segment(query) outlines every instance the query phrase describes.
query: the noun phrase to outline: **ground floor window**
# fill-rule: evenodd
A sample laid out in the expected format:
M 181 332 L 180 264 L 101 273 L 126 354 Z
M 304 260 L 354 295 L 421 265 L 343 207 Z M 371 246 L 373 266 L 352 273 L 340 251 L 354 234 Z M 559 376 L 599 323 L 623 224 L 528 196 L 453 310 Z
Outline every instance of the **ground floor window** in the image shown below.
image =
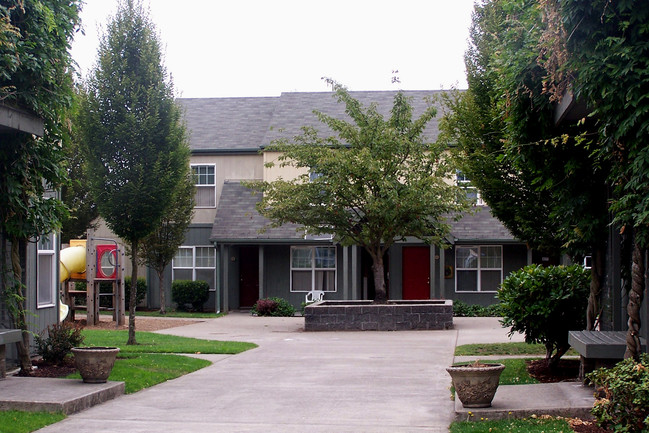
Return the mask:
M 474 292 L 478 291 L 487 292 L 492 292 L 497 290 L 502 282 L 503 277 L 502 254 L 502 246 L 457 246 L 455 250 L 456 276 L 455 280 L 457 292 Z
M 212 246 L 180 246 L 172 262 L 172 280 L 188 280 L 197 281 L 195 280 L 205 281 L 209 284 L 210 290 L 215 290 L 215 279 L 216 261 L 215 248 Z
M 336 291 L 336 247 L 330 246 L 299 246 L 291 247 L 291 291 L 298 292 L 317 290 L 332 292 Z
M 37 308 L 53 307 L 56 303 L 56 292 L 57 288 L 55 258 L 56 260 L 56 237 L 53 233 L 49 235 L 41 237 L 38 242 L 37 267 Z

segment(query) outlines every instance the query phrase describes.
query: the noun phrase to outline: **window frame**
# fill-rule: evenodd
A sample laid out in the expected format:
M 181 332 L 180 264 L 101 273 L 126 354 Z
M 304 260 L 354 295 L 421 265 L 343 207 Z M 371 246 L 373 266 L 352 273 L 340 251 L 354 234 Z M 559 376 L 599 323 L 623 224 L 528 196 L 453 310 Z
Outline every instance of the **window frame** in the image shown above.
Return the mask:
M 473 186 L 472 181 L 460 170 L 456 170 L 456 179 L 455 177 L 456 185 L 464 191 L 466 196 L 471 200 L 474 200 L 469 197 L 469 191 L 475 191 L 475 201 L 473 204 L 476 206 L 484 206 L 485 204 L 480 192 L 477 187 Z
M 194 180 L 195 194 L 197 198 L 198 192 L 199 188 L 207 189 L 208 188 L 213 188 L 213 205 L 206 206 L 198 204 L 198 200 L 196 198 L 196 203 L 195 208 L 206 209 L 211 209 L 216 208 L 216 164 L 212 163 L 193 163 L 189 165 Z M 194 169 L 199 167 L 211 167 L 213 171 L 214 183 L 211 184 L 207 183 L 206 184 L 198 183 L 201 175 L 200 173 L 195 173 Z
M 57 291 L 58 287 L 57 274 L 57 251 L 56 249 L 58 240 L 55 232 L 46 236 L 45 235 L 38 239 L 37 246 L 36 281 L 36 305 L 37 309 L 51 308 L 56 306 L 57 302 Z M 49 285 L 50 295 L 46 301 L 42 300 L 45 288 L 41 287 L 41 257 L 50 257 Z M 44 239 L 48 239 L 51 245 L 51 249 L 42 248 Z
M 498 290 L 482 290 L 482 271 L 500 271 L 500 283 L 502 283 L 504 275 L 504 268 L 503 245 L 456 245 L 455 250 L 455 255 L 454 259 L 455 265 L 455 280 L 454 284 L 456 293 L 496 293 Z M 463 271 L 476 271 L 477 283 L 476 290 L 458 290 L 458 273 Z M 477 249 L 478 253 L 476 263 L 477 261 L 476 267 L 462 267 L 458 266 L 458 249 Z M 482 267 L 482 248 L 498 248 L 500 252 L 499 258 L 500 260 L 500 267 Z
M 212 245 L 183 245 L 178 247 L 176 255 L 173 257 L 171 265 L 172 269 L 172 282 L 176 280 L 176 271 L 179 270 L 185 270 L 183 271 L 191 270 L 192 276 L 192 281 L 197 281 L 197 271 L 206 270 L 212 270 L 213 284 L 214 288 L 210 287 L 210 291 L 216 291 L 216 248 Z M 196 266 L 197 260 L 197 249 L 206 248 L 212 252 L 211 258 L 213 261 L 213 266 Z M 191 250 L 191 266 L 176 266 L 176 256 L 178 254 L 178 250 Z
M 290 285 L 289 285 L 291 293 L 307 293 L 316 290 L 316 283 L 315 279 L 317 271 L 324 272 L 333 272 L 334 276 L 334 286 L 333 290 L 325 290 L 326 293 L 333 293 L 337 292 L 337 268 L 338 252 L 336 246 L 328 245 L 295 245 L 290 247 L 289 267 Z M 319 248 L 333 249 L 334 255 L 333 257 L 334 267 L 316 267 L 316 249 Z M 293 288 L 293 275 L 294 271 L 309 271 L 311 274 L 311 288 L 306 290 L 301 289 L 299 290 Z M 311 251 L 311 267 L 293 267 L 293 259 L 294 251 L 308 249 Z

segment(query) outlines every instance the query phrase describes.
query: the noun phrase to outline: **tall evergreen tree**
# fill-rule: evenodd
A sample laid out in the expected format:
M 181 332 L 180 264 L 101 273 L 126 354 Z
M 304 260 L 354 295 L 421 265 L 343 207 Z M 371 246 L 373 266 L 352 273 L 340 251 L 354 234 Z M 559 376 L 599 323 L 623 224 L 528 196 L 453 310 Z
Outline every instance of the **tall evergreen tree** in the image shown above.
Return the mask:
M 87 98 L 82 109 L 84 140 L 89 168 L 88 175 L 91 191 L 100 213 L 110 229 L 129 244 L 132 266 L 129 311 L 129 331 L 128 344 L 136 344 L 135 331 L 135 312 L 137 273 L 137 260 L 142 240 L 156 229 L 169 206 L 173 206 L 173 193 L 186 172 L 188 154 L 185 133 L 181 120 L 181 111 L 174 101 L 173 86 L 162 63 L 160 42 L 153 23 L 139 0 L 120 1 L 116 14 L 109 23 L 100 43 L 98 62 L 86 84 Z

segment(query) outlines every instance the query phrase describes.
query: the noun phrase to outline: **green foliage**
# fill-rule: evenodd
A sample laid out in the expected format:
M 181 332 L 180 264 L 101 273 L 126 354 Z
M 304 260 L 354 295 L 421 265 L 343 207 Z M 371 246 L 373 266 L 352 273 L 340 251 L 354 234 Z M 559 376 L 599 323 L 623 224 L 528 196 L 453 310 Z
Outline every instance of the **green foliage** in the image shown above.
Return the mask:
M 428 242 L 440 242 L 449 230 L 448 218 L 465 209 L 461 190 L 445 181 L 456 174 L 445 156 L 445 146 L 424 142 L 422 136 L 423 130 L 435 115 L 436 109 L 432 104 L 415 120 L 410 102 L 402 92 L 396 93 L 389 118 L 385 119 L 375 104 L 365 107 L 340 84 L 328 80 L 339 103 L 344 104 L 351 122 L 334 117 L 322 112 L 314 111 L 320 121 L 337 135 L 326 138 L 320 137 L 315 128 L 305 127 L 302 134 L 290 141 L 280 140 L 272 143 L 264 152 L 279 152 L 280 166 L 292 166 L 304 174 L 295 179 L 270 182 L 253 182 L 248 185 L 264 194 L 257 206 L 258 212 L 272 221 L 272 227 L 292 223 L 305 227 L 309 233 L 333 234 L 339 244 L 363 246 L 372 258 L 377 301 L 386 299 L 382 257 L 393 243 L 408 236 L 416 237 Z
M 649 354 L 640 354 L 640 363 L 631 358 L 626 359 L 610 369 L 599 369 L 587 375 L 587 379 L 591 381 L 603 395 L 597 398 L 592 412 L 600 425 L 618 433 L 624 432 L 637 433 L 649 431 Z
M 296 309 L 285 299 L 277 297 L 270 297 L 272 298 L 259 299 L 253 306 L 251 310 L 251 314 L 259 316 L 288 317 L 294 317 Z
M 63 413 L 40 412 L 30 412 L 11 410 L 9 411 L 0 411 L 0 423 L 3 433 L 29 433 L 51 424 L 61 421 L 67 417 Z
M 80 346 L 84 342 L 84 337 L 81 332 L 81 328 L 65 321 L 60 323 L 49 326 L 41 334 L 35 336 L 35 340 L 37 348 L 37 353 L 42 356 L 45 361 L 55 364 L 61 363 L 67 355 L 71 353 L 71 348 Z
M 469 421 L 458 421 L 451 423 L 449 433 L 547 433 L 566 433 L 572 430 L 567 421 L 563 419 L 543 418 L 508 419 L 496 420 L 475 420 L 471 417 Z
M 188 309 L 189 304 L 194 311 L 203 311 L 203 306 L 209 297 L 209 284 L 204 281 L 176 280 L 172 283 L 171 291 L 172 293 L 172 300 L 177 303 L 177 308 L 182 311 L 184 311 Z
M 453 300 L 453 314 L 457 317 L 498 317 L 502 316 L 500 304 L 496 303 L 488 306 L 483 306 L 475 304 L 474 305 L 470 305 L 460 300 Z
M 586 322 L 586 309 L 589 290 L 590 272 L 579 265 L 543 267 L 539 265 L 529 265 L 518 271 L 512 272 L 503 282 L 497 296 L 500 301 L 503 314 L 502 325 L 510 328 L 510 335 L 516 332 L 524 333 L 526 343 L 542 343 L 546 348 L 546 357 L 551 359 L 551 365 L 556 365 L 563 354 L 569 349 L 568 338 L 569 330 L 584 329 Z

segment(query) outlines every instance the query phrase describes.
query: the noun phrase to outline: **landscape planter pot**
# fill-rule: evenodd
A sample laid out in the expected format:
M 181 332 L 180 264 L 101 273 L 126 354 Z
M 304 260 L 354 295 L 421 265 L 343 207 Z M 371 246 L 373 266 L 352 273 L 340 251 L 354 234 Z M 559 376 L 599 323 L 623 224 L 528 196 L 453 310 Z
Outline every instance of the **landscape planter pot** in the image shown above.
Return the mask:
M 113 367 L 118 353 L 121 349 L 114 347 L 77 347 L 71 349 L 74 356 L 75 365 L 85 383 L 105 383 L 109 376 Z
M 446 369 L 451 376 L 456 395 L 462 403 L 464 408 L 479 408 L 490 407 L 498 386 L 501 373 L 504 369 L 506 365 L 497 363 L 488 364 L 478 363 L 472 364 L 451 366 Z

